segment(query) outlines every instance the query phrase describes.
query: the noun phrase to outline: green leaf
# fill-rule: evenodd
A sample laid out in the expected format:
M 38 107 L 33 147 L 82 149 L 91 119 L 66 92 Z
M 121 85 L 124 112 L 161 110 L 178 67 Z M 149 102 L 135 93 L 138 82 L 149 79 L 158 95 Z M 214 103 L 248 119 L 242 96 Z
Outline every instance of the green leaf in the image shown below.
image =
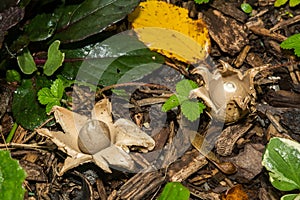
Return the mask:
M 198 105 L 200 112 L 201 115 L 206 107 L 205 104 L 201 103 L 203 102 L 198 102 Z
M 204 104 L 200 102 L 196 101 L 193 101 L 189 99 L 189 95 L 190 91 L 198 87 L 197 83 L 191 80 L 183 79 L 176 84 L 176 90 L 177 94 L 172 96 L 164 103 L 162 107 L 162 111 L 166 112 L 177 106 L 181 105 L 181 109 L 184 116 L 191 121 L 194 121 L 200 117 L 200 114 L 202 114 L 204 109 L 206 108 Z
M 51 86 L 51 92 L 55 98 L 56 97 L 57 99 L 61 99 L 63 95 L 64 91 L 64 84 L 62 80 L 60 79 L 56 79 Z
M 179 101 L 176 94 L 174 94 L 163 104 L 162 109 L 163 112 L 166 112 L 180 105 Z
M 57 75 L 57 78 L 61 80 L 62 82 L 63 88 L 65 88 L 70 87 L 73 83 L 74 85 L 74 81 L 72 80 L 70 80 L 61 75 Z
M 77 74 L 76 80 L 79 81 L 95 85 L 100 84 L 105 86 L 117 83 L 132 81 L 136 80 L 150 73 L 161 66 L 165 59 L 159 54 L 151 51 L 141 42 L 135 37 L 124 34 L 118 34 L 108 39 L 101 43 L 96 44 L 91 50 L 89 55 L 82 64 Z
M 53 106 L 61 106 L 61 105 L 60 101 L 56 100 L 55 101 L 49 102 L 46 107 L 46 113 L 50 113 L 52 109 Z
M 28 35 L 30 40 L 33 41 L 42 41 L 47 39 L 53 35 L 56 29 L 57 21 L 58 20 L 56 16 L 52 14 L 44 14 L 46 13 L 35 16 L 25 28 L 25 34 L 27 34 Z
M 66 6 L 59 9 L 54 12 L 61 17 L 57 28 L 58 31 L 54 38 L 62 41 L 63 42 L 72 42 L 81 40 L 86 38 L 89 36 L 99 33 L 109 26 L 119 21 L 127 16 L 138 4 L 140 0 L 87 0 L 82 3 L 78 5 Z
M 185 101 L 188 101 L 189 100 L 188 96 L 183 95 L 185 96 L 181 95 L 178 95 L 177 93 L 177 97 L 180 104 L 181 104 Z
M 246 13 L 248 14 L 252 12 L 252 6 L 250 4 L 246 3 L 242 3 L 241 5 L 241 9 Z
M 54 96 L 49 88 L 41 88 L 43 89 L 39 90 L 38 95 L 38 99 L 41 104 L 45 105 L 56 100 L 56 97 Z
M 208 0 L 194 0 L 195 2 L 195 3 L 199 4 L 208 3 L 210 1 Z
M 22 186 L 22 184 L 26 177 L 26 173 L 25 172 L 20 166 L 17 160 L 12 159 L 10 155 L 9 151 L 6 151 L 0 150 L 0 161 L 1 159 L 0 166 L 0 199 L 7 200 L 23 200 L 24 196 L 25 190 Z
M 61 105 L 60 102 L 62 98 L 64 91 L 64 84 L 62 80 L 58 78 L 52 84 L 50 88 L 50 89 L 46 87 L 39 90 L 38 95 L 38 99 L 41 104 L 46 105 L 46 113 L 49 113 L 54 105 L 58 105 L 59 106 Z
M 17 120 L 15 121 L 26 129 L 33 130 L 37 127 L 41 125 L 48 117 L 45 112 L 44 108 L 42 107 L 41 106 L 37 100 L 37 90 L 38 90 L 43 86 L 48 86 L 49 82 L 47 79 L 37 76 L 35 81 L 34 83 L 32 79 L 26 79 L 22 80 L 20 87 L 18 87 L 14 94 L 14 96 L 12 106 L 13 117 Z
M 95 45 L 88 45 L 84 47 L 77 49 L 73 49 L 63 50 L 63 51 L 65 54 L 65 62 L 64 62 L 61 70 L 61 74 L 67 79 L 70 80 L 74 80 L 76 77 L 79 69 L 81 65 L 85 58 L 91 50 L 91 48 Z
M 275 7 L 279 7 L 285 4 L 288 0 L 276 0 L 274 4 Z M 300 0 L 290 0 L 289 2 L 289 6 L 292 7 L 294 7 L 298 5 L 299 3 L 300 5 Z
M 21 55 L 17 56 L 17 61 L 19 66 L 21 70 L 24 74 L 32 74 L 35 70 L 36 72 L 37 68 L 33 58 L 28 48 L 25 48 L 22 53 Z
M 270 181 L 274 187 L 280 190 L 285 191 L 290 191 L 296 189 L 300 189 L 300 158 L 300 144 L 294 141 L 288 139 L 275 137 L 271 139 L 267 146 L 266 150 L 264 154 L 262 163 L 269 172 L 270 170 L 269 176 L 270 174 Z
M 289 3 L 290 7 L 294 7 L 298 5 L 299 3 L 300 5 L 300 0 L 290 0 Z
M 161 194 L 158 199 L 159 200 L 188 200 L 190 195 L 190 194 L 189 190 L 180 183 L 178 182 L 170 182 L 166 184 Z
M 147 49 L 138 49 L 138 50 L 127 52 L 126 55 L 121 56 L 109 64 L 103 73 L 99 82 L 103 85 L 111 85 L 116 83 L 120 83 L 131 82 L 139 79 L 149 74 L 160 67 L 164 60 L 164 58 L 160 55 Z
M 288 194 L 283 196 L 279 199 L 282 200 L 300 200 L 300 194 Z
M 20 82 L 21 80 L 21 76 L 19 72 L 15 70 L 7 70 L 6 73 L 6 78 L 7 82 L 13 82 L 17 81 L 15 82 Z
M 29 45 L 30 41 L 28 37 L 24 35 L 20 35 L 17 39 L 15 39 L 9 47 L 10 52 L 15 53 L 17 53 L 19 55 L 20 52 L 21 54 L 23 50 L 24 51 L 25 48 Z
M 274 4 L 275 7 L 279 7 L 285 4 L 288 0 L 276 0 Z
M 181 105 L 181 109 L 183 114 L 188 120 L 193 121 L 197 120 L 203 112 L 203 110 L 202 106 L 199 106 L 199 102 L 189 101 L 184 101 Z
M 48 57 L 46 62 L 44 66 L 44 74 L 48 76 L 54 75 L 53 74 L 62 64 L 64 60 L 64 53 L 62 53 L 59 49 L 60 41 L 56 40 L 49 46 L 48 53 Z
M 186 79 L 184 79 L 180 81 L 176 84 L 176 91 L 178 95 L 188 97 L 191 90 L 192 90 L 198 87 L 197 83 L 194 82 L 194 81 Z
M 296 34 L 295 34 L 289 37 L 284 41 L 280 44 L 281 48 L 286 49 L 294 49 L 294 53 L 299 57 L 300 57 L 300 33 Z

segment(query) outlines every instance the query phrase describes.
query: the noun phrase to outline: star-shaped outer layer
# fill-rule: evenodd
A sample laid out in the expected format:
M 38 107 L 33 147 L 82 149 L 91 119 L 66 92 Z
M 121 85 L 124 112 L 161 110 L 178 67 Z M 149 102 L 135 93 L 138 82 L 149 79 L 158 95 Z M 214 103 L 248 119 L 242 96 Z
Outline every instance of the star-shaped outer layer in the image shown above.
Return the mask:
M 247 114 L 252 111 L 252 108 L 255 103 L 256 95 L 256 91 L 254 85 L 254 77 L 260 72 L 269 68 L 271 66 L 266 65 L 249 69 L 243 73 L 239 70 L 234 68 L 226 62 L 220 60 L 221 65 L 222 63 L 222 68 L 217 68 L 212 74 L 205 66 L 198 66 L 192 70 L 192 74 L 199 74 L 204 78 L 205 85 L 195 89 L 190 92 L 190 98 L 201 98 L 205 103 L 212 110 L 211 114 L 217 119 L 222 121 L 225 120 L 225 123 L 232 123 L 237 121 L 242 118 Z
M 137 125 L 130 121 L 122 118 L 113 123 L 111 112 L 111 104 L 108 99 L 104 99 L 95 104 L 92 113 L 92 120 L 100 120 L 108 125 L 110 133 L 111 145 L 91 155 L 82 152 L 78 145 L 78 138 L 80 129 L 85 125 L 89 118 L 59 106 L 54 106 L 52 109 L 56 120 L 61 126 L 64 132 L 60 131 L 51 131 L 45 128 L 37 129 L 37 133 L 50 139 L 56 144 L 61 151 L 65 152 L 68 156 L 65 160 L 64 164 L 59 173 L 59 175 L 63 175 L 67 171 L 81 164 L 89 162 L 93 162 L 106 172 L 111 173 L 109 165 L 124 169 L 131 171 L 134 169 L 134 163 L 128 153 L 130 146 L 139 147 L 141 151 L 146 152 L 153 149 L 155 145 L 155 141 L 149 136 L 145 132 L 141 131 Z M 94 145 L 98 145 L 96 141 Z

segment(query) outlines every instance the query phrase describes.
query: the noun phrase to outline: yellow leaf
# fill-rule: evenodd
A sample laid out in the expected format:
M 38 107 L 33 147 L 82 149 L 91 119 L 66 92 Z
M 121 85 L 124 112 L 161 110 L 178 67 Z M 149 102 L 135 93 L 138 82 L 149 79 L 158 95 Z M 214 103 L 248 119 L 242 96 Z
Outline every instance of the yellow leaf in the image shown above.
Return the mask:
M 172 59 L 173 58 L 191 64 L 197 63 L 205 59 L 208 54 L 210 43 L 208 32 L 205 24 L 202 19 L 194 20 L 188 17 L 188 10 L 162 1 L 149 1 L 147 2 L 141 2 L 137 8 L 130 14 L 128 18 L 131 23 L 134 30 L 137 34 L 140 40 L 144 42 L 149 48 L 158 52 Z

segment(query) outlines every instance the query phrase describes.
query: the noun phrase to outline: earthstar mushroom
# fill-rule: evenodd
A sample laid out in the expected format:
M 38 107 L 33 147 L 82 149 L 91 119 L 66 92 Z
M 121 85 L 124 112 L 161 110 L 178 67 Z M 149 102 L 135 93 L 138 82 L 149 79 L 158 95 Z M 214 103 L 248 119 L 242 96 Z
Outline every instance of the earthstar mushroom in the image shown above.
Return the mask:
M 84 163 L 93 162 L 106 172 L 111 173 L 109 166 L 113 166 L 130 171 L 135 169 L 134 163 L 129 154 L 131 146 L 139 147 L 143 153 L 152 150 L 155 145 L 155 141 L 138 127 L 138 126 L 129 120 L 121 118 L 114 123 L 113 122 L 111 114 L 111 104 L 108 99 L 103 99 L 96 103 L 93 109 L 91 119 L 83 115 L 78 114 L 60 106 L 54 106 L 52 109 L 56 120 L 61 126 L 64 132 L 60 131 L 51 131 L 45 128 L 37 129 L 38 133 L 49 138 L 57 145 L 59 149 L 66 153 L 68 156 L 65 161 L 63 166 L 59 172 L 59 175 L 63 175 L 66 171 Z
M 220 60 L 222 67 L 215 70 L 211 73 L 206 67 L 199 66 L 192 70 L 192 74 L 198 74 L 202 76 L 204 81 L 204 85 L 191 91 L 190 94 L 190 98 L 200 98 L 204 101 L 207 106 L 211 108 L 212 112 L 211 111 L 212 116 L 219 120 L 223 121 L 228 124 L 233 123 L 239 120 L 249 113 L 254 112 L 256 108 L 254 108 L 256 97 L 256 92 L 254 86 L 254 78 L 256 74 L 263 70 L 267 69 L 269 65 L 249 69 L 243 73 L 237 69 L 234 68 L 224 61 Z

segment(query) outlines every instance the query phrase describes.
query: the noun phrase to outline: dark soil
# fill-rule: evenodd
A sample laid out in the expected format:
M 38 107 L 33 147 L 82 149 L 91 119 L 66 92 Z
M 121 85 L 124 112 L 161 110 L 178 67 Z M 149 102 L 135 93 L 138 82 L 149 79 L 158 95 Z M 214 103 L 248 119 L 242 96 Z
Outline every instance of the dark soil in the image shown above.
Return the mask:
M 88 163 L 70 170 L 60 177 L 56 173 L 63 163 L 66 155 L 57 149 L 51 141 L 19 126 L 12 141 L 8 146 L 13 158 L 18 159 L 28 175 L 24 184 L 26 190 L 25 199 L 155 199 L 160 194 L 165 183 L 172 181 L 179 181 L 191 191 L 190 199 L 258 199 L 262 200 L 279 199 L 285 193 L 275 189 L 270 183 L 268 173 L 261 165 L 262 156 L 269 139 L 274 136 L 290 138 L 300 142 L 300 84 L 299 59 L 290 51 L 285 51 L 280 48 L 280 43 L 289 36 L 300 32 L 300 26 L 299 22 L 300 12 L 299 6 L 292 8 L 287 5 L 275 9 L 273 0 L 253 0 L 247 1 L 254 9 L 251 15 L 245 14 L 240 8 L 241 0 L 235 1 L 221 0 L 213 1 L 205 5 L 197 5 L 193 1 L 171 0 L 172 3 L 189 9 L 191 18 L 202 16 L 208 27 L 211 39 L 210 62 L 218 66 L 220 59 L 239 69 L 244 72 L 248 69 L 270 64 L 270 69 L 259 73 L 256 78 L 256 85 L 257 97 L 252 112 L 241 120 L 221 127 L 221 134 L 217 140 L 213 151 L 220 161 L 234 164 L 237 171 L 230 169 L 221 170 L 219 164 L 202 156 L 189 142 L 189 138 L 180 131 L 180 127 L 187 124 L 182 124 L 178 119 L 179 110 L 169 112 L 163 118 L 161 112 L 161 104 L 152 104 L 130 108 L 130 116 L 122 116 L 128 109 L 124 100 L 114 98 L 113 108 L 120 108 L 112 110 L 114 117 L 131 117 L 137 124 L 142 126 L 146 124 L 151 127 L 142 128 L 156 140 L 156 150 L 164 147 L 164 151 L 140 158 L 140 154 L 134 155 L 136 163 L 140 168 L 144 163 L 147 167 L 136 174 L 124 172 L 114 169 L 112 174 L 105 173 L 94 164 Z M 0 109 L 2 137 L 6 137 L 11 129 L 14 121 L 11 111 L 11 101 L 16 86 L 2 82 L 0 91 L 2 100 Z M 175 83 L 179 81 L 182 75 L 173 68 L 164 66 L 149 77 L 145 77 L 142 81 L 163 85 L 174 91 Z M 135 90 L 131 97 L 131 103 L 150 97 L 157 96 L 156 91 L 161 89 L 154 86 L 148 87 L 128 87 L 121 87 L 126 90 Z M 198 130 L 202 135 L 207 134 L 206 129 L 209 125 L 210 118 L 208 114 L 203 114 L 200 119 Z M 37 142 L 43 144 L 43 148 L 37 148 L 33 145 Z M 2 139 L 1 149 L 6 149 L 5 145 Z M 236 197 L 230 197 L 229 193 L 237 193 Z M 107 92 L 108 97 L 112 97 L 111 93 Z M 187 78 L 196 78 L 191 75 Z M 149 162 L 155 165 L 150 167 Z

